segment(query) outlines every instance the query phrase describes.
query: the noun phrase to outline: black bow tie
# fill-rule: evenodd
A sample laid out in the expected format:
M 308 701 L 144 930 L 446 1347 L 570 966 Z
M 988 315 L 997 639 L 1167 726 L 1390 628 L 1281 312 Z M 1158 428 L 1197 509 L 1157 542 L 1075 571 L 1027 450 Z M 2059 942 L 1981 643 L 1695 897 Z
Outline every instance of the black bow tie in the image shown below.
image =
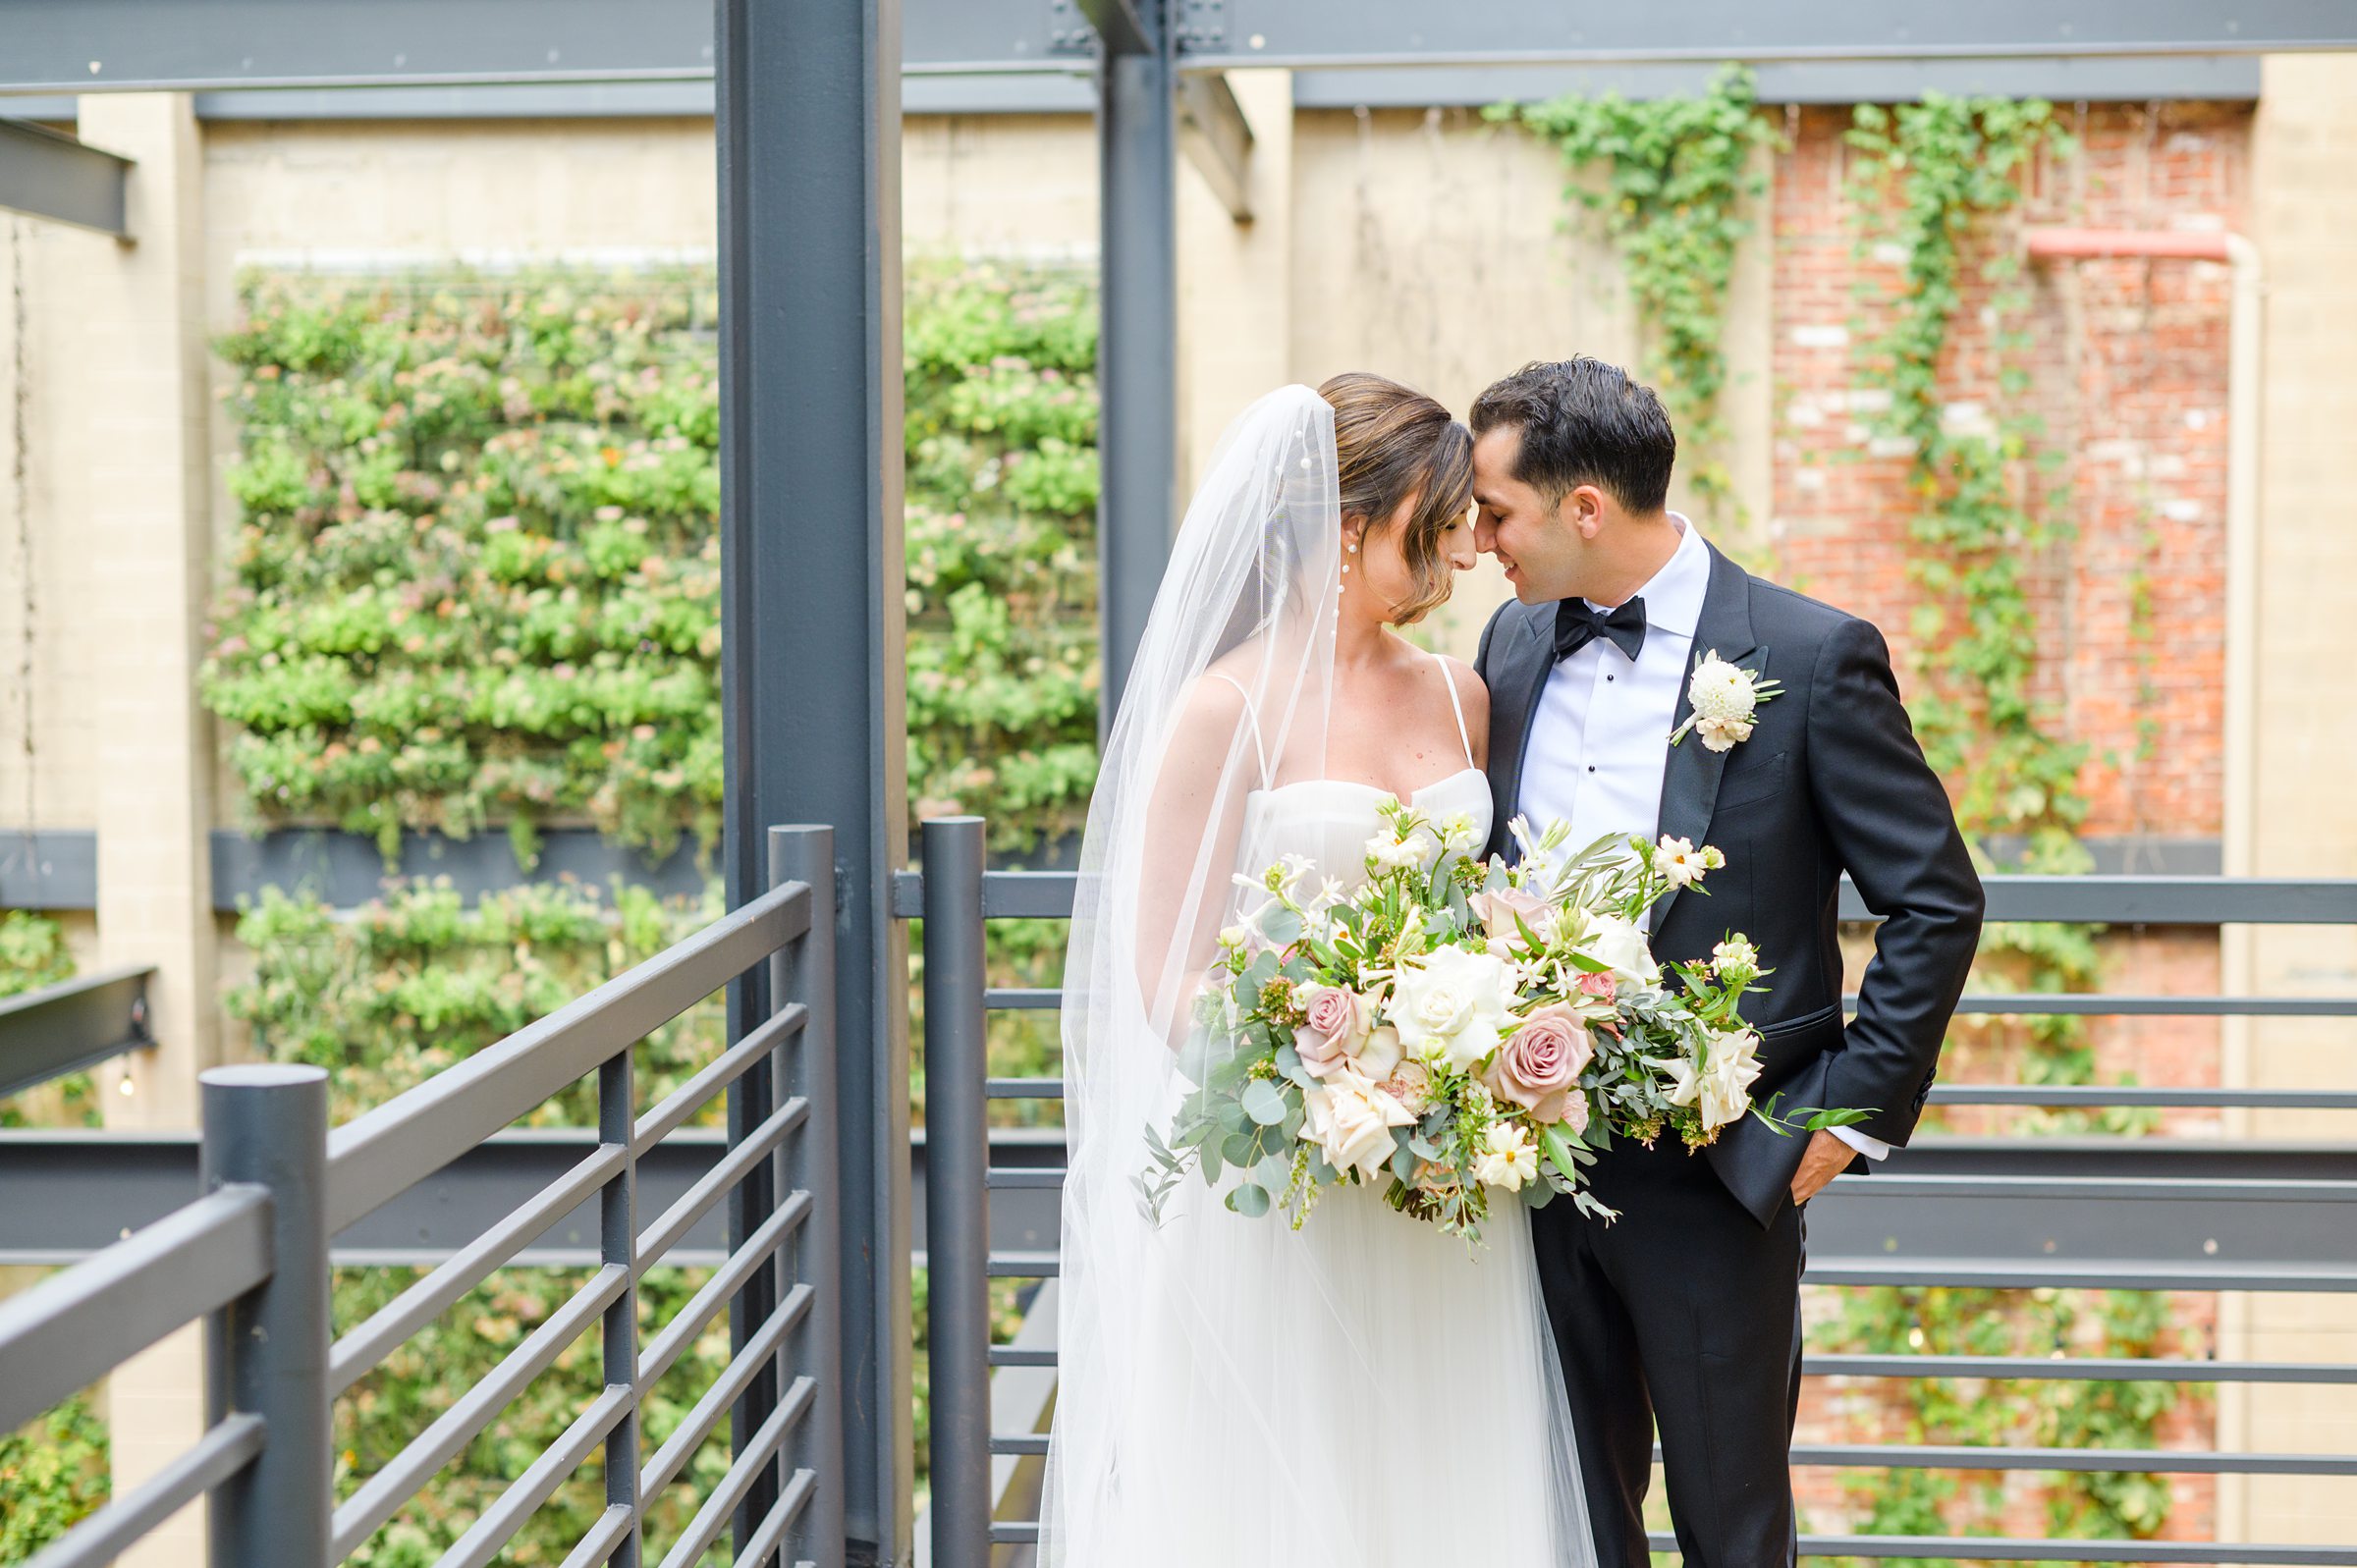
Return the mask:
M 1580 598 L 1563 599 L 1558 607 L 1554 632 L 1554 659 L 1560 663 L 1601 636 L 1618 645 L 1632 661 L 1636 659 L 1644 642 L 1647 626 L 1642 597 L 1633 598 L 1611 612 L 1598 612 Z

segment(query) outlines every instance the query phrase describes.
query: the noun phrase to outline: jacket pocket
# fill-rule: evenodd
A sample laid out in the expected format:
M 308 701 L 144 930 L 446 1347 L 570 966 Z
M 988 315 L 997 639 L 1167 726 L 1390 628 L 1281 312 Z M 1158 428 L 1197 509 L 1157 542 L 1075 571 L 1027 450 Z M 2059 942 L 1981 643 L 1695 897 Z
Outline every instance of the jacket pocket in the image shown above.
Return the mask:
M 1783 789 L 1788 769 L 1789 753 L 1780 752 L 1758 765 L 1742 769 L 1723 779 L 1721 788 L 1713 804 L 1713 814 L 1773 797 Z

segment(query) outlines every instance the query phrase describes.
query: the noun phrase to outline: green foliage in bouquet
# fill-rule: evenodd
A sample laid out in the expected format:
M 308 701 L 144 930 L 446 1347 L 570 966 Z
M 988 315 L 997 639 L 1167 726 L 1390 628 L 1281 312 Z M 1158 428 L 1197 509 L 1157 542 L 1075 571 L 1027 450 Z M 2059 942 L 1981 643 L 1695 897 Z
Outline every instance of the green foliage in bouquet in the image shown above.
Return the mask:
M 1367 843 L 1363 883 L 1303 891 L 1317 869 L 1297 856 L 1265 871 L 1266 902 L 1222 935 L 1218 984 L 1200 996 L 1178 1067 L 1188 1088 L 1169 1131 L 1144 1129 L 1152 1167 L 1136 1180 L 1157 1216 L 1190 1171 L 1215 1188 L 1233 1171 L 1223 1202 L 1251 1218 L 1283 1207 L 1299 1226 L 1324 1188 L 1347 1182 L 1382 1186 L 1393 1208 L 1475 1240 L 1496 1187 L 1537 1206 L 1566 1195 L 1586 1213 L 1612 1217 L 1582 1185 L 1582 1169 L 1617 1135 L 1649 1142 L 1669 1131 L 1695 1149 L 1749 1110 L 1758 1043 L 1739 1018 L 1739 1000 L 1761 971 L 1748 942 L 1731 937 L 1708 964 L 1658 965 L 1641 930 L 1645 911 L 1671 888 L 1694 885 L 1724 858 L 1682 840 L 1602 839 L 1576 856 L 1565 855 L 1562 824 L 1536 836 L 1517 820 L 1520 865 L 1473 859 L 1471 823 L 1461 817 L 1437 825 L 1396 800 L 1381 808 L 1386 828 Z

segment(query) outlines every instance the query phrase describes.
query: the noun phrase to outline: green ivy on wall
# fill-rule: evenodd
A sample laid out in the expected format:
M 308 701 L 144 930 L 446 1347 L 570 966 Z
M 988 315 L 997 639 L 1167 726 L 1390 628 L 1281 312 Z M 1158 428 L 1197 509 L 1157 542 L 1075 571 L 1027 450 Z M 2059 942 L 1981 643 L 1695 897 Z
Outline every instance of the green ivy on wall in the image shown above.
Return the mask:
M 2039 425 L 2026 412 L 2019 257 L 1991 238 L 2024 197 L 2023 179 L 2041 155 L 2068 156 L 2074 145 L 2046 103 L 1928 95 L 1921 104 L 1857 107 L 1849 131 L 1849 198 L 1862 276 L 1892 246 L 1900 258 L 1895 290 L 1859 289 L 1883 307 L 1880 328 L 1856 335 L 1859 379 L 1890 394 L 1868 428 L 1905 448 L 1917 610 L 1911 632 L 1919 654 L 1909 708 L 1932 764 L 1957 787 L 1959 822 L 1978 847 L 2004 836 L 2027 845 L 2015 870 L 2068 874 L 2092 864 L 2076 835 L 2089 807 L 2079 777 L 2087 753 L 2031 695 L 2039 645 L 2028 578 L 2042 555 L 2069 536 L 2062 510 L 2033 488 L 2057 456 L 2038 448 Z M 2037 1355 L 2072 1350 L 2134 1358 L 2166 1349 L 2165 1297 L 2143 1292 L 2081 1293 L 1888 1288 L 1852 1292 L 1827 1339 L 1860 1351 Z M 2142 1448 L 2179 1395 L 2169 1382 L 1910 1380 L 1903 1385 L 1907 1441 Z M 1866 1533 L 1954 1534 L 1960 1493 L 1982 1525 L 1994 1525 L 2003 1506 L 2002 1479 L 1900 1470 L 1850 1488 L 1864 1507 Z M 2153 1537 L 2166 1524 L 2171 1494 L 2164 1478 L 2129 1474 L 2058 1476 L 2046 1492 L 2049 1529 L 2058 1537 Z M 2101 983 L 2096 932 L 2084 927 L 2000 922 L 1984 934 L 1983 962 L 2029 992 L 2089 990 Z M 1997 369 L 1993 415 L 1959 420 L 1945 392 L 1953 369 L 1949 331 L 1972 291 L 1986 287 Z M 2026 1083 L 2092 1083 L 2096 1065 L 2083 1019 L 2036 1019 L 2014 1063 Z M 2044 1118 L 2050 1130 L 2137 1131 L 2150 1117 L 2119 1112 Z
M 1698 96 L 1639 100 L 1570 95 L 1533 106 L 1499 105 L 1486 112 L 1493 122 L 1518 122 L 1556 144 L 1573 175 L 1565 193 L 1599 218 L 1624 272 L 1644 334 L 1641 365 L 1645 379 L 1659 391 L 1689 457 L 1688 472 L 1697 495 L 1713 514 L 1743 514 L 1723 459 L 1727 430 L 1718 403 L 1727 379 L 1725 314 L 1737 247 L 1753 227 L 1741 212 L 1746 201 L 1766 191 L 1760 155 L 1781 145 L 1781 136 L 1757 109 L 1754 79 L 1746 68 L 1729 66 Z M 1602 170 L 1602 189 L 1588 182 L 1589 171 Z

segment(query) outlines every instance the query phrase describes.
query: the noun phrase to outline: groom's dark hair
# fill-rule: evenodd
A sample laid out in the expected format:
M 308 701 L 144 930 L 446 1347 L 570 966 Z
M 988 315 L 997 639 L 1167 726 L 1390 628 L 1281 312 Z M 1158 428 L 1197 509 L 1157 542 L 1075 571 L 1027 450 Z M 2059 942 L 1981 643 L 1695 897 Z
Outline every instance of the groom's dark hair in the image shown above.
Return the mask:
M 1521 436 L 1513 476 L 1537 490 L 1553 506 L 1580 484 L 1598 486 L 1628 512 L 1644 516 L 1664 510 L 1675 456 L 1675 433 L 1657 395 L 1617 366 L 1583 354 L 1566 360 L 1532 363 L 1490 386 L 1473 405 L 1469 421 L 1476 439 L 1501 426 L 1518 426 Z

